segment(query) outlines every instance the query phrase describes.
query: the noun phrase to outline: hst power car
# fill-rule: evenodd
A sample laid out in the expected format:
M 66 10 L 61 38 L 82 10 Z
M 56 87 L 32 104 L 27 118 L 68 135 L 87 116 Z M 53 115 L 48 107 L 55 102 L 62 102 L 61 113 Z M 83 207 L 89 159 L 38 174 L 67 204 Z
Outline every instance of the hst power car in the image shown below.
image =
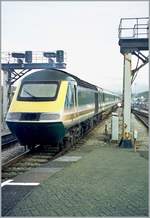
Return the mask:
M 43 70 L 34 72 L 22 79 L 22 80 L 18 86 L 10 106 L 6 119 L 7 124 L 11 131 L 18 139 L 23 146 L 33 147 L 36 145 L 55 145 L 57 146 L 67 137 L 74 140 L 82 135 L 84 131 L 85 131 L 95 123 L 101 120 L 103 113 L 109 110 L 118 103 L 119 97 L 109 92 L 105 91 L 101 88 L 84 81 L 73 75 L 61 70 L 53 69 Z

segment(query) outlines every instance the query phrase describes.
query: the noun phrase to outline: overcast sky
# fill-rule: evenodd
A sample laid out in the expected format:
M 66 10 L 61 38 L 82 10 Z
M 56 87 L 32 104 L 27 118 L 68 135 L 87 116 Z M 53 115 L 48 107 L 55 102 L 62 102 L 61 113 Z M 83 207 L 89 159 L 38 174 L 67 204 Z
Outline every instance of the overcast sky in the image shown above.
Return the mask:
M 35 2 L 4 1 L 2 4 L 2 22 L 2 51 L 24 51 L 28 50 L 39 51 L 65 50 L 67 58 L 66 61 L 67 67 L 67 71 L 89 82 L 109 90 L 120 92 L 122 88 L 123 64 L 123 55 L 121 55 L 118 43 L 118 29 L 120 18 L 133 17 L 148 17 L 149 1 L 118 2 L 101 1 L 91 2 L 43 2 L 33 1 Z M 139 73 L 133 87 L 137 91 L 135 92 L 148 90 L 148 66 L 145 66 Z

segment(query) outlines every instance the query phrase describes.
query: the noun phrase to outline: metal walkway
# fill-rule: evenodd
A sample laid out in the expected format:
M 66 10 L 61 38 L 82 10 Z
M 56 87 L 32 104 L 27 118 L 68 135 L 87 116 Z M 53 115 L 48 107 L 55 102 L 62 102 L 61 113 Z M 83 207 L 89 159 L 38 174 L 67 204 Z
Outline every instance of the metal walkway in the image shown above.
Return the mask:
M 125 53 L 129 52 L 131 53 L 137 51 L 144 50 L 148 50 L 148 45 L 149 27 L 149 18 L 147 17 L 143 18 L 123 18 L 120 20 L 119 29 L 119 34 L 118 36 L 119 38 L 120 52 L 124 54 Z

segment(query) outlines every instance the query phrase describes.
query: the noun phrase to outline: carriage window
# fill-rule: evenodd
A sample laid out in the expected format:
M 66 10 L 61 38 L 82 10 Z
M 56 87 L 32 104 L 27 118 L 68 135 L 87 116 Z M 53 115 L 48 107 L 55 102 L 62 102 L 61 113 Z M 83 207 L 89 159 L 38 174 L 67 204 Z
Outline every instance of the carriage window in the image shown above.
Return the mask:
M 95 102 L 95 93 L 94 91 L 87 88 L 81 87 L 79 87 L 78 92 L 78 102 L 80 106 L 91 104 L 94 104 Z
M 58 90 L 58 83 L 56 82 L 25 82 L 27 83 L 23 83 L 20 89 L 18 97 L 18 100 L 31 101 L 38 101 L 51 100 L 55 100 L 57 96 Z

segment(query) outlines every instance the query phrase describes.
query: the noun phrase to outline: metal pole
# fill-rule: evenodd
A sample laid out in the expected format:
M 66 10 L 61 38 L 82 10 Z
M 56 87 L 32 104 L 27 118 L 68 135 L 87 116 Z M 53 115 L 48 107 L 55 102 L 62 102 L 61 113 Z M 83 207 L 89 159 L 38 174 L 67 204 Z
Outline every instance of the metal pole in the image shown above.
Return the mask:
M 124 83 L 123 81 L 124 87 L 124 94 L 123 92 L 124 97 L 124 101 L 123 116 L 123 143 L 124 147 L 132 147 L 131 136 L 131 77 L 132 70 L 131 63 L 131 57 L 132 57 L 131 53 L 125 53 L 124 56 Z

